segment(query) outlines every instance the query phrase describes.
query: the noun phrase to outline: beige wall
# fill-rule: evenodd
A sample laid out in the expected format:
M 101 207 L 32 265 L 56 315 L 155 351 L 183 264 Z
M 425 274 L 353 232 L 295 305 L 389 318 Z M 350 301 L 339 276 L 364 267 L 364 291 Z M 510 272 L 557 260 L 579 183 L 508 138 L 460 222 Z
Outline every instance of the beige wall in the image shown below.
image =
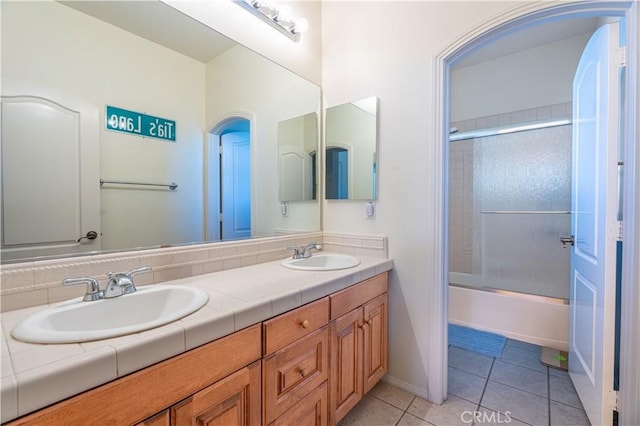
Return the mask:
M 572 101 L 572 80 L 582 51 L 591 34 L 587 33 L 543 45 L 470 66 L 454 69 L 451 74 L 451 118 L 452 122 L 530 109 L 568 102 Z
M 442 285 L 431 281 L 435 265 L 433 261 L 434 231 L 436 226 L 434 169 L 436 160 L 434 118 L 435 105 L 433 60 L 437 54 L 471 29 L 517 6 L 522 6 L 523 2 L 329 2 L 323 3 L 323 94 L 327 105 L 334 105 L 373 95 L 379 96 L 379 195 L 375 220 L 364 220 L 364 202 L 325 202 L 323 209 L 323 226 L 327 231 L 358 232 L 389 235 L 389 254 L 394 260 L 395 268 L 391 276 L 390 295 L 390 377 L 425 396 L 429 393 L 428 377 L 437 377 L 438 373 L 429 369 L 430 357 L 442 350 L 430 340 L 431 308 L 441 301 L 429 300 L 433 286 Z

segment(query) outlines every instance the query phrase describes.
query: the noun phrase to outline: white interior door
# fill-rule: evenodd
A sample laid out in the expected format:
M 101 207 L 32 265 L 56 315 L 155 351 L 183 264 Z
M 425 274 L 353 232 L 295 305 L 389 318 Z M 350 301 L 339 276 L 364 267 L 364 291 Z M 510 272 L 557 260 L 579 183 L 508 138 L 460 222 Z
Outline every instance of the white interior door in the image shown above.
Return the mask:
M 312 199 L 312 160 L 311 156 L 298 146 L 292 145 L 281 145 L 279 148 L 279 176 L 280 180 L 279 197 L 280 201 L 293 201 L 308 200 Z
M 251 238 L 251 166 L 250 162 L 251 154 L 249 133 L 245 132 L 224 133 L 221 138 L 222 146 L 221 166 L 222 172 L 222 240 L 231 240 L 247 238 Z
M 572 248 L 571 265 L 569 360 L 570 375 L 590 420 L 593 425 L 610 425 L 613 421 L 614 397 L 613 389 L 616 246 L 619 229 L 616 214 L 617 161 L 619 90 L 619 67 L 614 59 L 619 52 L 619 25 L 615 23 L 603 26 L 594 33 L 584 50 L 574 77 L 573 90 L 573 137 L 572 230 L 575 244 Z
M 2 259 L 30 257 L 75 252 L 100 250 L 100 205 L 99 182 L 98 109 L 92 105 L 63 92 L 26 82 L 8 81 L 3 83 L 1 117 L 2 128 L 1 132 L 2 170 L 1 176 L 2 200 Z M 78 240 L 90 232 L 96 237 Z

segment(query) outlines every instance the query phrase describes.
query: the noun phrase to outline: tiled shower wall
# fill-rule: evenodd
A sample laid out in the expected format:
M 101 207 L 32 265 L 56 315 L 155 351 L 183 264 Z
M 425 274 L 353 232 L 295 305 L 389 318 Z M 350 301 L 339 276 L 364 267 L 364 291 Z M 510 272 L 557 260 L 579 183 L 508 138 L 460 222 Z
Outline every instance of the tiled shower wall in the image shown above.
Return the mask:
M 473 265 L 473 139 L 450 142 L 450 164 L 449 187 L 450 204 L 449 215 L 449 270 L 453 272 L 472 273 Z M 542 107 L 454 122 L 451 123 L 451 127 L 457 127 L 459 132 L 464 132 L 533 122 L 554 119 L 570 119 L 572 115 L 572 102 L 566 102 Z
M 473 234 L 473 140 L 463 140 L 450 143 L 449 200 L 449 271 L 472 274 Z
M 288 246 L 306 244 L 314 240 L 323 245 L 323 251 L 382 258 L 387 258 L 387 238 L 382 236 L 350 235 L 316 232 L 238 241 L 144 250 L 9 264 L 0 266 L 0 311 L 6 311 L 62 301 L 81 296 L 87 291 L 85 285 L 62 286 L 62 279 L 74 277 L 92 277 L 97 279 L 104 289 L 108 272 L 124 272 L 141 266 L 152 266 L 152 273 L 136 276 L 136 285 L 146 285 L 283 259 L 291 255 Z
M 451 127 L 456 127 L 461 132 L 476 130 L 480 130 L 497 127 L 528 123 L 545 120 L 571 118 L 572 114 L 572 102 L 566 102 L 557 104 L 500 114 L 453 122 L 451 123 Z

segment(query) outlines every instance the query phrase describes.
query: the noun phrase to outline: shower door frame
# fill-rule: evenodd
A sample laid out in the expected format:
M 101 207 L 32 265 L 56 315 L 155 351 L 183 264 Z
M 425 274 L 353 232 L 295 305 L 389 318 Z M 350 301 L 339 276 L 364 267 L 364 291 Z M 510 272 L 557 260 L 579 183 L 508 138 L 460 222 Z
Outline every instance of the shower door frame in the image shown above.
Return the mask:
M 627 26 L 627 43 L 626 72 L 628 97 L 621 113 L 624 125 L 621 141 L 624 148 L 623 158 L 625 166 L 624 197 L 624 219 L 623 238 L 625 242 L 622 277 L 624 283 L 640 283 L 640 267 L 633 262 L 640 254 L 640 229 L 637 223 L 640 216 L 640 198 L 635 195 L 636 189 L 640 189 L 640 171 L 638 167 L 640 152 L 640 126 L 635 119 L 638 114 L 638 63 L 640 5 L 633 1 L 616 1 L 608 2 L 588 0 L 577 2 L 528 3 L 479 26 L 458 39 L 437 55 L 434 62 L 436 107 L 434 117 L 435 140 L 440 141 L 434 145 L 436 196 L 435 246 L 433 252 L 435 258 L 434 281 L 441 284 L 433 286 L 433 299 L 441 301 L 432 311 L 430 331 L 431 341 L 438 346 L 440 352 L 433 351 L 429 361 L 429 399 L 437 403 L 443 402 L 447 394 L 447 342 L 448 230 L 448 158 L 450 101 L 449 97 L 451 65 L 458 59 L 481 46 L 503 35 L 534 24 L 561 18 L 578 18 L 588 16 L 625 17 Z M 640 397 L 640 366 L 636 365 L 630 357 L 621 357 L 620 375 L 629 379 L 620 389 L 618 410 L 620 424 L 630 424 L 640 417 L 640 408 L 635 407 L 635 403 Z M 640 345 L 640 289 L 631 285 L 622 286 L 622 353 L 634 353 L 634 348 Z

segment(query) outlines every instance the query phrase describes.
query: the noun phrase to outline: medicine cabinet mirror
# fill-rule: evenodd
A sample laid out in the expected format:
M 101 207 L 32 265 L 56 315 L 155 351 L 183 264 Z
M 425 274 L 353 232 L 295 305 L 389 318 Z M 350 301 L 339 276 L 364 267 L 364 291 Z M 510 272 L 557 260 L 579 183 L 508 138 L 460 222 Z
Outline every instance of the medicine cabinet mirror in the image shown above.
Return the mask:
M 376 200 L 377 182 L 377 130 L 378 98 L 374 96 L 352 102 L 327 108 L 326 113 L 325 156 L 325 199 Z
M 317 191 L 317 159 L 318 137 L 318 114 L 313 112 L 304 115 L 281 121 L 278 126 L 279 195 L 280 201 L 285 202 L 315 200 Z

